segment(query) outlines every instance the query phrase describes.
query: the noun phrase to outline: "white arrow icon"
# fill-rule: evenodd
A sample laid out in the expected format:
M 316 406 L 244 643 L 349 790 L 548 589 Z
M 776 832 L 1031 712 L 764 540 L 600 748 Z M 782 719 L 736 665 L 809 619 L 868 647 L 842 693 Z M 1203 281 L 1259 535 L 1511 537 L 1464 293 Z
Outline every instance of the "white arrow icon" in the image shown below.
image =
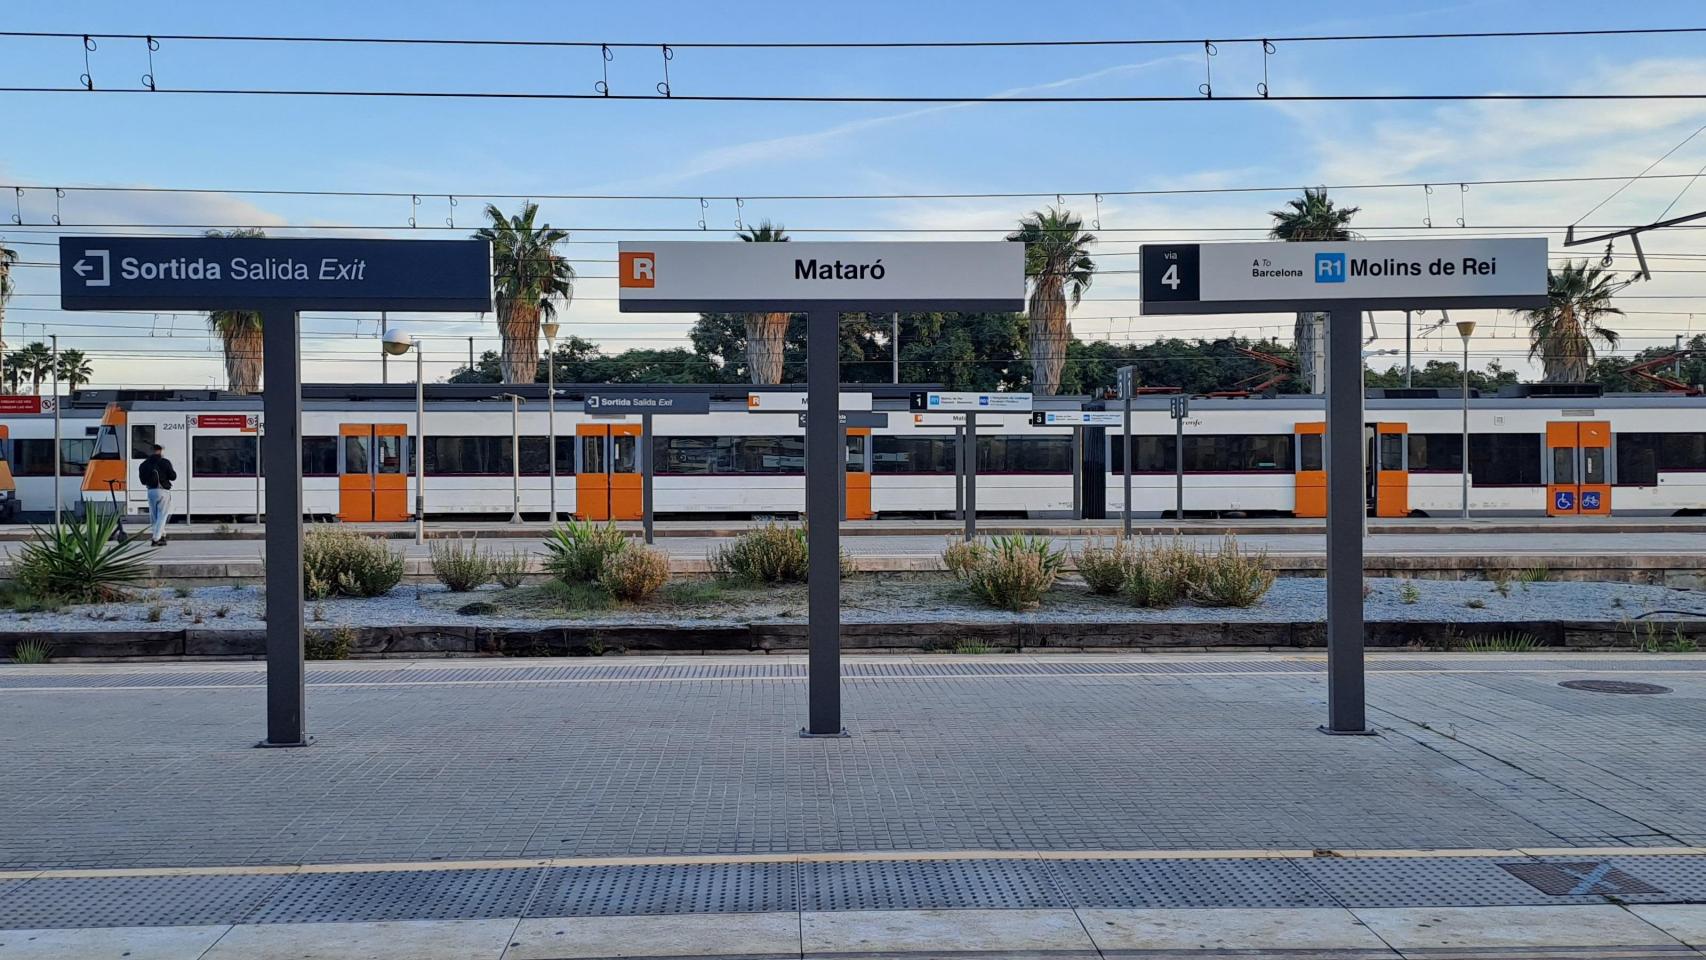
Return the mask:
M 94 278 L 89 278 L 90 271 L 97 268 L 86 259 L 81 258 L 77 260 L 72 269 L 80 278 L 84 278 L 85 286 L 90 287 L 106 287 L 111 285 L 110 274 L 110 253 L 106 250 L 87 250 L 86 256 L 98 259 L 99 263 L 98 272 Z

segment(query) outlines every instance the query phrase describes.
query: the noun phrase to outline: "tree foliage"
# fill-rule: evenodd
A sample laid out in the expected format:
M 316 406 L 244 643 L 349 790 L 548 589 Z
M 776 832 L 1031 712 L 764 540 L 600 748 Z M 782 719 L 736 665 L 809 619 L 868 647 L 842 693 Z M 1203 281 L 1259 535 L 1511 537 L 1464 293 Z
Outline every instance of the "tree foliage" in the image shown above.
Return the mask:
M 264 365 L 264 341 L 261 313 L 257 311 L 223 310 L 209 312 L 207 320 L 209 328 L 220 338 L 229 391 L 250 394 L 260 392 Z M 265 232 L 257 228 L 240 228 L 228 231 L 208 230 L 206 236 L 214 238 L 264 238 Z
M 524 203 L 519 213 L 506 217 L 498 207 L 489 203 L 484 211 L 490 224 L 474 232 L 474 238 L 489 240 L 492 246 L 496 314 L 501 336 L 504 382 L 527 382 L 529 371 L 539 363 L 541 323 L 556 317 L 558 303 L 571 298 L 575 273 L 568 260 L 556 251 L 556 245 L 569 237 L 566 231 L 552 228 L 549 223 L 535 225 L 539 205 L 530 201 Z
M 1540 359 L 1546 382 L 1579 382 L 1586 379 L 1595 361 L 1598 342 L 1614 349 L 1620 339 L 1617 333 L 1600 322 L 1603 318 L 1622 314 L 1622 310 L 1612 305 L 1612 296 L 1619 287 L 1616 275 L 1584 261 L 1566 261 L 1561 269 L 1548 271 L 1548 303 L 1545 307 L 1522 312 L 1530 325 L 1530 359 Z
M 1036 211 L 1020 221 L 1019 228 L 1006 239 L 1025 244 L 1026 273 L 1032 287 L 1028 303 L 1029 335 L 1033 391 L 1047 396 L 1060 392 L 1062 373 L 1072 337 L 1067 310 L 1068 296 L 1073 307 L 1079 305 L 1083 293 L 1092 283 L 1096 267 L 1087 250 L 1097 239 L 1083 230 L 1082 219 L 1069 211 L 1052 207 L 1045 211 Z

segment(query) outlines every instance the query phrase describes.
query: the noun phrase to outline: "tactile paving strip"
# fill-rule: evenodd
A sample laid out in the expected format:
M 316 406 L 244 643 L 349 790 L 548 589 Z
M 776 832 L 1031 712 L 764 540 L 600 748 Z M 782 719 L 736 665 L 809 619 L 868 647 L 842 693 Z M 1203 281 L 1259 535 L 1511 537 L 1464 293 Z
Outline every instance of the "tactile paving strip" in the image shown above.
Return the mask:
M 57 878 L 37 878 L 0 892 L 0 929 L 193 925 L 247 922 L 285 878 L 276 874 L 245 876 L 148 876 Z
M 1066 907 L 1067 903 L 1045 864 L 1032 860 L 983 860 L 979 861 L 905 861 L 809 862 L 801 865 L 802 908 L 811 911 L 981 908 L 1005 909 Z
M 1498 866 L 1510 858 L 1348 858 L 1324 858 L 1294 861 L 1299 869 L 1345 906 L 1353 908 L 1604 903 L 1605 898 L 1597 896 L 1558 896 L 1546 894 Z
M 535 917 L 640 915 L 793 911 L 798 909 L 794 863 L 735 863 L 717 864 L 575 867 L 549 869 L 526 915 Z
M 1287 860 L 1251 858 L 1214 860 L 1156 859 L 1079 859 L 1048 862 L 1070 906 L 1119 908 L 1278 907 L 1333 906 L 1335 901 Z
M 259 923 L 348 922 L 414 919 L 442 920 L 521 916 L 545 871 L 540 868 L 305 874 L 291 876 L 268 896 L 265 907 L 252 920 Z

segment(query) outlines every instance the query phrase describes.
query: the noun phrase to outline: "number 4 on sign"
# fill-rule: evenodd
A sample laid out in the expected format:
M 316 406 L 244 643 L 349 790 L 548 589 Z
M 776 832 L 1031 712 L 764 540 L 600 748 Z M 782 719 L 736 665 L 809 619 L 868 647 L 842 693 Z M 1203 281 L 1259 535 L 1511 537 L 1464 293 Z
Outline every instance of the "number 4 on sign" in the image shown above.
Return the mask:
M 1174 263 L 1169 265 L 1162 277 L 1160 282 L 1174 290 L 1179 288 L 1181 281 L 1178 274 L 1178 264 Z

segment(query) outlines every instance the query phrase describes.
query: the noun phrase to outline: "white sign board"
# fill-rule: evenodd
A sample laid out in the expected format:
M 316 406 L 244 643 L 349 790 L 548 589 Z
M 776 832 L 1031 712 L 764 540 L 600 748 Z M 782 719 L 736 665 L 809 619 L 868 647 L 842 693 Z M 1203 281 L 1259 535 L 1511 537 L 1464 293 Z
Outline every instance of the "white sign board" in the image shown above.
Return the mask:
M 962 413 L 914 413 L 912 417 L 914 426 L 927 427 L 957 427 L 964 426 L 966 422 L 966 415 Z
M 1401 309 L 1542 306 L 1547 288 L 1547 241 L 1538 238 L 1299 243 L 1146 244 L 1141 247 L 1140 270 L 1143 314 L 1278 312 L 1329 307 L 1335 302 L 1353 302 L 1364 308 Z
M 935 411 L 996 412 L 1029 412 L 1032 408 L 1032 393 L 931 392 L 912 393 L 911 405 L 914 410 Z
M 1123 413 L 1119 411 L 1037 411 L 1032 414 L 1032 424 L 1039 426 L 1105 427 L 1109 426 L 1118 427 L 1123 424 Z
M 865 242 L 620 241 L 617 271 L 621 311 L 806 309 L 814 303 L 835 304 L 851 309 L 904 309 L 1015 310 L 1023 308 L 1025 292 L 1024 244 L 1009 241 Z
M 753 392 L 748 394 L 747 405 L 749 412 L 776 412 L 789 413 L 807 410 L 807 394 L 788 392 Z M 841 393 L 838 407 L 842 411 L 868 411 L 872 409 L 873 399 L 871 393 Z

